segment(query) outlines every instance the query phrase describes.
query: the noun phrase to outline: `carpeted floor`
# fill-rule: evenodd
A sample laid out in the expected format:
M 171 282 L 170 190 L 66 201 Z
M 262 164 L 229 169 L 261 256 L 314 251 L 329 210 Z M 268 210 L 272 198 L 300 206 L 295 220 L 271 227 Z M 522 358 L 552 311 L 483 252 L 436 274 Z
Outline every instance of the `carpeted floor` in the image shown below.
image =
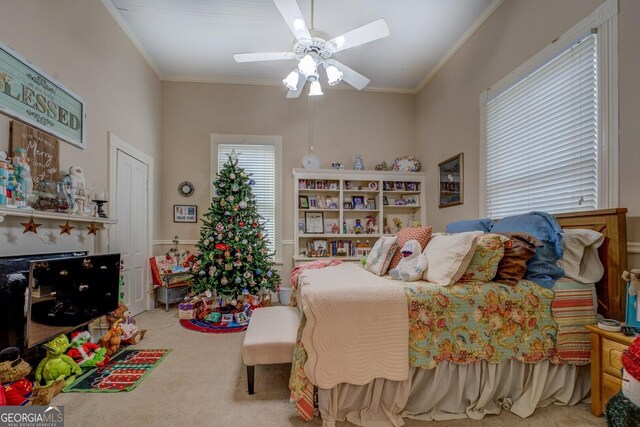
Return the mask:
M 174 426 L 257 427 L 296 426 L 315 427 L 323 425 L 319 418 L 307 424 L 297 418 L 293 405 L 289 403 L 287 387 L 290 365 L 257 366 L 256 371 L 256 395 L 247 396 L 245 369 L 242 363 L 242 342 L 245 332 L 234 334 L 207 334 L 186 330 L 178 324 L 177 311 L 174 307 L 170 312 L 158 309 L 144 313 L 136 318 L 138 325 L 149 330 L 138 348 L 172 348 L 173 352 L 132 392 L 99 394 L 85 393 L 64 393 L 57 396 L 52 403 L 65 406 L 65 427 L 110 426 Z M 589 405 L 582 404 L 574 407 L 551 406 L 537 410 L 533 416 L 525 419 L 504 411 L 498 416 L 487 416 L 482 421 L 462 420 L 446 422 L 425 422 L 406 420 L 406 426 L 451 427 L 455 426 L 484 427 L 499 427 L 606 426 L 603 418 L 595 418 L 590 414 Z M 339 423 L 340 427 L 352 426 L 348 423 Z

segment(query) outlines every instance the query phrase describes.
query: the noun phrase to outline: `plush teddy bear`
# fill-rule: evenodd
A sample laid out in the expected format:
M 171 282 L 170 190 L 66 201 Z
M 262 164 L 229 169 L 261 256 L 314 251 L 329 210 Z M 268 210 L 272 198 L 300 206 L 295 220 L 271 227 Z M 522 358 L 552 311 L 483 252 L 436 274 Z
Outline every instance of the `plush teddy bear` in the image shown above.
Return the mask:
M 20 350 L 16 347 L 10 347 L 0 351 L 0 406 L 14 406 L 35 405 L 39 406 L 48 405 L 52 398 L 60 392 L 64 386 L 64 381 L 60 380 L 55 382 L 49 386 L 45 387 L 36 386 L 26 378 L 31 371 L 31 367 L 29 363 L 20 358 Z
M 631 295 L 636 295 L 640 294 L 640 269 L 633 269 L 630 271 L 624 271 L 622 277 L 626 282 L 630 282 L 629 293 Z
M 118 307 L 115 311 L 108 315 L 108 320 L 111 325 L 118 321 L 122 332 L 121 339 L 122 344 L 134 345 L 139 343 L 147 331 L 139 329 L 126 305 L 119 302 Z
M 65 354 L 70 345 L 68 338 L 63 333 L 42 346 L 47 349 L 47 355 L 39 364 L 36 369 L 35 377 L 38 384 L 42 384 L 43 380 L 45 385 L 49 385 L 61 379 L 65 380 L 65 385 L 71 385 L 75 380 L 77 375 L 82 374 L 82 370 L 74 360 Z
M 397 267 L 388 271 L 394 280 L 401 280 L 407 282 L 416 281 L 421 279 L 423 274 L 427 267 L 427 258 L 425 254 L 422 254 L 422 248 L 420 244 L 417 240 L 408 240 L 401 249 L 401 252 L 403 257 Z
M 76 331 L 71 334 L 71 348 L 67 351 L 67 355 L 73 359 L 82 369 L 88 369 L 96 367 L 101 367 L 109 362 L 109 358 L 106 354 L 106 349 L 101 347 L 94 343 L 90 342 L 91 334 L 87 331 Z
M 116 321 L 100 340 L 100 345 L 107 350 L 106 351 L 107 356 L 110 356 L 116 352 L 120 348 L 121 342 L 122 330 L 119 324 L 121 321 Z

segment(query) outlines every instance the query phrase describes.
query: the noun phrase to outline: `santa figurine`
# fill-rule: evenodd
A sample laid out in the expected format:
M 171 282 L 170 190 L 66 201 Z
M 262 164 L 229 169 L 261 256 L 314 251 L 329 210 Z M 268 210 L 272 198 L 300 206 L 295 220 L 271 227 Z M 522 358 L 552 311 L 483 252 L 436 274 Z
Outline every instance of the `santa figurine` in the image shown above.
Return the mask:
M 79 366 L 85 369 L 92 367 L 102 367 L 109 362 L 109 358 L 106 354 L 106 349 L 101 347 L 94 343 L 90 342 L 91 334 L 87 331 L 76 331 L 71 334 L 71 347 L 66 354 L 73 359 Z

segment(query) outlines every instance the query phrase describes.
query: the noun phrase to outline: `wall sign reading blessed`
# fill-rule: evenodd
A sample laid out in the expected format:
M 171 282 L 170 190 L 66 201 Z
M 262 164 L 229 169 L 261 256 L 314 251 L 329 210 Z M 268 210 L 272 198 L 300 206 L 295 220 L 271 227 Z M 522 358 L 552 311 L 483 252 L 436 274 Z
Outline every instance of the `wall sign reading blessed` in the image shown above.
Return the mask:
M 85 129 L 86 117 L 85 101 L 62 86 L 7 46 L 0 43 L 0 112 L 27 123 L 83 149 L 86 145 Z

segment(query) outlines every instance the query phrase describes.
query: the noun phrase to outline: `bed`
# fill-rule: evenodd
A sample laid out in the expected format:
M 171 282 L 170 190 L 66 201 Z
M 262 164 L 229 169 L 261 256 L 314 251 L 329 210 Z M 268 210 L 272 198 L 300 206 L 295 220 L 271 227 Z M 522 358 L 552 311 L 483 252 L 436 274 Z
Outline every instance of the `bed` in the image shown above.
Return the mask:
M 326 426 L 333 426 L 337 420 L 348 420 L 357 425 L 403 425 L 402 417 L 429 420 L 440 420 L 466 418 L 479 419 L 508 409 L 524 418 L 537 408 L 553 403 L 573 405 L 588 397 L 590 392 L 588 334 L 584 327 L 595 319 L 573 308 L 579 299 L 584 307 L 592 308 L 592 290 L 561 279 L 551 291 L 525 281 L 515 289 L 496 283 L 463 287 L 456 285 L 444 290 L 431 287 L 425 282 L 414 282 L 390 289 L 388 279 L 365 277 L 351 267 L 333 266 L 344 280 L 331 284 L 343 293 L 339 301 L 322 301 L 322 294 L 316 294 L 317 301 L 307 300 L 294 357 L 290 385 L 292 397 L 302 418 L 310 420 L 318 410 Z M 621 273 L 626 267 L 626 208 L 555 215 L 562 228 L 586 228 L 600 232 L 606 237 L 598 253 L 605 268 L 604 277 L 594 286 L 599 314 L 622 320 L 625 304 Z M 353 315 L 345 315 L 360 297 L 354 291 L 359 281 L 377 284 L 366 298 L 386 301 L 385 310 L 396 314 L 396 318 L 386 319 L 373 332 L 348 326 L 351 319 L 356 326 L 361 315 L 375 323 L 383 306 L 370 305 L 370 312 L 354 311 Z M 372 355 L 363 366 L 349 366 L 347 356 L 341 364 L 342 343 L 361 340 L 376 346 L 360 348 Z M 473 317 L 482 301 L 484 312 L 494 299 L 498 307 L 509 307 L 508 316 L 523 327 L 508 328 L 489 316 L 482 323 L 479 316 Z M 339 360 L 308 359 L 302 341 L 316 343 L 309 338 L 323 335 L 334 335 L 335 340 L 324 339 L 325 353 Z M 330 272 L 320 269 L 296 279 L 326 283 L 332 282 Z M 309 303 L 334 305 L 328 319 L 315 318 Z M 406 311 L 391 306 L 398 298 L 398 292 L 404 292 Z M 433 326 L 432 335 L 415 329 L 433 320 L 439 324 Z M 349 321 L 336 328 L 331 322 L 340 317 Z M 330 370 L 318 369 L 329 362 L 338 369 Z M 424 319 L 425 307 L 427 313 L 436 313 L 435 319 Z M 457 328 L 447 328 L 453 318 Z M 377 335 L 378 340 L 367 337 L 368 332 Z M 314 408 L 314 392 L 317 393 L 317 408 Z M 404 349 L 405 356 L 395 349 Z M 350 380 L 338 382 L 341 377 Z

